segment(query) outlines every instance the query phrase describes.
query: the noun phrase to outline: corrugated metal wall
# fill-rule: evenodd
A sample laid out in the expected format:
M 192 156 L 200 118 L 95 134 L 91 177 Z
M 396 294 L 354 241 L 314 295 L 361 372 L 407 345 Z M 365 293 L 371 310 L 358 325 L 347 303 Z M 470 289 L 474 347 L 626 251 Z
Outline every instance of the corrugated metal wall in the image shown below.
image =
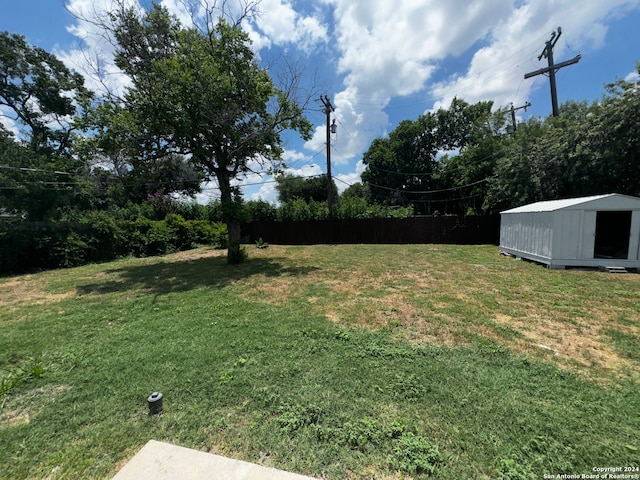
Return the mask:
M 551 258 L 554 238 L 553 225 L 553 216 L 552 212 L 533 212 L 529 213 L 503 214 L 501 219 L 500 240 L 500 246 L 509 249 L 520 252 L 527 253 L 546 258 Z

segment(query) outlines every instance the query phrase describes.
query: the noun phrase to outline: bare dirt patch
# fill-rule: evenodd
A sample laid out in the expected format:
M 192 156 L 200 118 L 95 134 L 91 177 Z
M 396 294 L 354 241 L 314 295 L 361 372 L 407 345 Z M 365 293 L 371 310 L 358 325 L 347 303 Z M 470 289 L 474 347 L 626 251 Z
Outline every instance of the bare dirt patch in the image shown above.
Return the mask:
M 59 302 L 75 295 L 75 291 L 71 290 L 63 293 L 50 293 L 45 290 L 45 282 L 33 276 L 22 276 L 0 283 L 0 307 L 5 308 L 11 311 L 23 305 L 39 305 Z
M 243 282 L 243 290 L 240 294 L 240 297 L 249 301 L 258 301 L 270 305 L 283 305 L 287 303 L 291 297 L 293 292 L 296 288 L 296 279 L 292 277 L 269 277 L 262 275 L 258 275 L 248 280 Z
M 167 258 L 171 261 L 181 262 L 198 260 L 206 258 L 226 257 L 227 252 L 226 250 L 204 247 L 190 250 L 182 251 L 173 254 Z
M 45 406 L 55 401 L 58 396 L 63 392 L 71 388 L 69 385 L 51 385 L 34 389 L 21 393 L 13 395 L 9 395 L 4 400 L 3 407 L 0 411 L 0 428 L 9 428 L 22 425 L 29 424 L 32 418 L 42 411 Z
M 619 371 L 623 365 L 629 364 L 601 334 L 601 327 L 600 323 L 586 324 L 574 324 L 552 318 L 537 316 L 530 316 L 516 319 L 502 314 L 493 319 L 498 323 L 503 324 L 520 332 L 527 340 L 518 339 L 507 343 L 511 349 L 527 353 L 542 353 L 541 350 L 546 350 L 554 353 L 557 357 L 560 365 L 573 369 L 577 363 L 587 370 L 593 368 L 609 371 Z

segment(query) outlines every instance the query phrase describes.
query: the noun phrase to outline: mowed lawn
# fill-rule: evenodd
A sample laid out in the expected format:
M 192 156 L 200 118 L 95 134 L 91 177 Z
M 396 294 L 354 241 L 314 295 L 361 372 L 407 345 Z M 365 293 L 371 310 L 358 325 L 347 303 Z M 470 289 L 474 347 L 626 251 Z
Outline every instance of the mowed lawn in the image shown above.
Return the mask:
M 547 475 L 587 475 L 602 467 L 638 467 L 640 461 L 640 275 L 577 271 L 554 271 L 499 255 L 496 246 L 389 245 L 248 248 L 249 260 L 240 266 L 226 266 L 224 252 L 205 248 L 157 258 L 136 259 L 0 279 L 0 479 L 48 479 L 111 478 L 150 438 L 326 479 L 388 479 L 431 478 L 454 479 L 540 479 Z M 146 399 L 154 390 L 164 393 L 164 412 L 149 416 Z

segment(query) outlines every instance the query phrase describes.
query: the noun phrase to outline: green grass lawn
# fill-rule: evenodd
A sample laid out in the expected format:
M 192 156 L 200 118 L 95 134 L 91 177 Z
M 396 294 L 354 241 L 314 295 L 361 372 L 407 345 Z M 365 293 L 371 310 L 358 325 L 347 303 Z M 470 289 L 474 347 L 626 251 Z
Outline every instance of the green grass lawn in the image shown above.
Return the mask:
M 226 266 L 224 252 L 202 249 L 159 258 L 136 259 L 0 279 L 0 479 L 110 478 L 150 438 L 322 478 L 378 479 L 425 478 L 462 479 L 541 479 L 546 474 L 592 474 L 594 467 L 640 466 L 640 276 L 578 271 L 554 271 L 498 255 L 496 246 L 395 245 L 249 248 L 250 261 L 238 266 Z M 146 398 L 156 390 L 164 394 L 164 412 L 149 417 Z

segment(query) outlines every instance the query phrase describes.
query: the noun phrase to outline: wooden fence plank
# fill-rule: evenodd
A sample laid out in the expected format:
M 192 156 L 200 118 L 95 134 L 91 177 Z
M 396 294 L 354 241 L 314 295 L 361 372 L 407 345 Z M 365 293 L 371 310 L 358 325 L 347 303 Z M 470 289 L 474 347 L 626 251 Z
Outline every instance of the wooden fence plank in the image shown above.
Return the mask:
M 286 245 L 337 244 L 431 244 L 435 243 L 448 244 L 498 244 L 499 238 L 500 220 L 499 216 L 421 216 L 401 219 L 392 218 L 380 219 L 323 220 L 315 221 L 258 221 L 242 224 L 242 235 L 252 243 L 261 238 L 267 243 Z

